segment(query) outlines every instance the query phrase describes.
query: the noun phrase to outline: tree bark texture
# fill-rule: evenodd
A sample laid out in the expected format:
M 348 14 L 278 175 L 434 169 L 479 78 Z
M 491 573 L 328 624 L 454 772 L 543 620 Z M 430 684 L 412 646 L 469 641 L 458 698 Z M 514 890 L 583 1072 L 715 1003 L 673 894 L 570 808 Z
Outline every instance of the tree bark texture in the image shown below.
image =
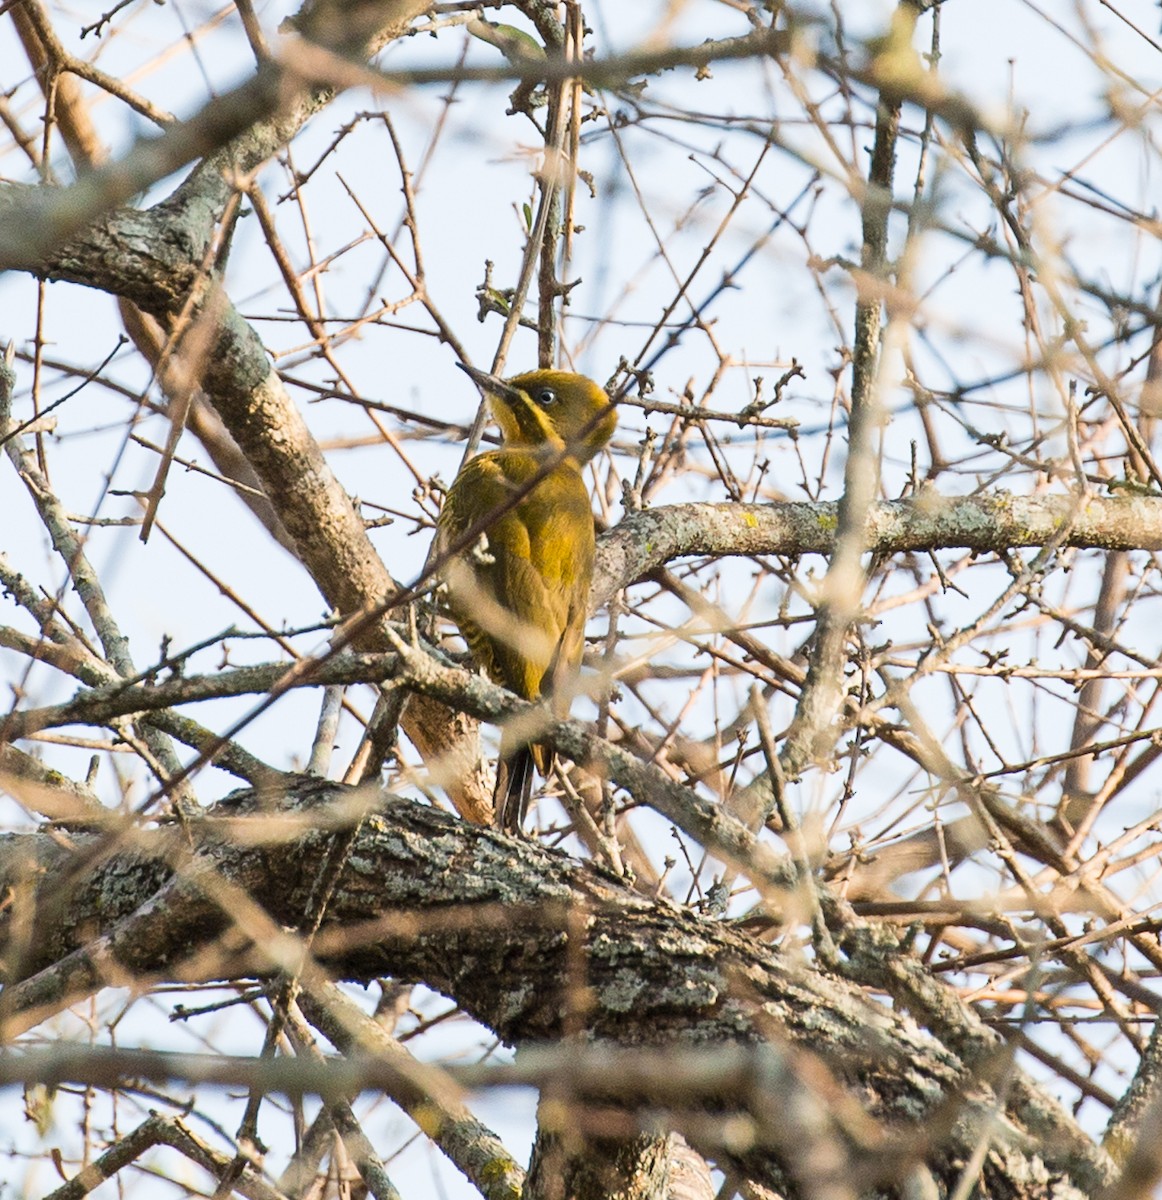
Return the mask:
M 1036 1114 L 1026 1104 L 1032 1083 L 995 1092 L 986 1063 L 971 1068 L 940 1040 L 851 983 L 762 943 L 731 925 L 629 890 L 617 878 L 558 853 L 468 824 L 416 803 L 383 795 L 358 831 L 314 947 L 316 962 L 340 980 L 368 981 L 384 975 L 429 984 L 510 1043 L 552 1043 L 568 1038 L 642 1048 L 697 1046 L 773 1046 L 787 1058 L 786 1074 L 728 1095 L 704 1093 L 685 1121 L 688 1140 L 755 1183 L 794 1195 L 834 1194 L 846 1175 L 853 1194 L 892 1194 L 883 1181 L 900 1177 L 901 1163 L 926 1168 L 944 1196 L 981 1137 L 989 1138 L 978 1195 L 1067 1197 L 1091 1194 L 1109 1179 L 1111 1165 L 1069 1118 L 1039 1093 Z M 132 847 L 107 832 L 9 834 L 0 844 L 0 887 L 13 898 L 4 925 L 5 1021 L 20 1028 L 25 1004 L 39 1014 L 106 983 L 168 977 L 188 980 L 275 972 L 279 953 L 234 898 L 247 896 L 278 931 L 302 926 L 335 835 L 329 807 L 356 798 L 347 790 L 312 779 L 288 796 L 237 794 L 188 831 L 172 826 L 134 834 Z M 742 1111 L 751 1119 L 750 1144 L 720 1139 L 723 1114 Z M 796 1100 L 804 1077 L 833 1100 L 812 1114 Z M 832 1150 L 803 1178 L 804 1147 L 814 1136 Z M 599 1099 L 616 1115 L 621 1106 L 607 1095 Z

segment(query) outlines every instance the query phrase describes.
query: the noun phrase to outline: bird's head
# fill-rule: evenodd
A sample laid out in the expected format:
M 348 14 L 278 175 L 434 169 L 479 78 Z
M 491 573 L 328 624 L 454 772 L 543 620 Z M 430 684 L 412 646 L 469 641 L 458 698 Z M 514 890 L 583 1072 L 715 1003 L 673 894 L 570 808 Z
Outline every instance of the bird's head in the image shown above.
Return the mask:
M 612 437 L 617 420 L 611 399 L 598 384 L 579 374 L 555 370 L 536 370 L 504 380 L 460 363 L 488 398 L 494 416 L 501 429 L 506 445 L 562 450 L 566 447 L 582 464 L 592 458 Z

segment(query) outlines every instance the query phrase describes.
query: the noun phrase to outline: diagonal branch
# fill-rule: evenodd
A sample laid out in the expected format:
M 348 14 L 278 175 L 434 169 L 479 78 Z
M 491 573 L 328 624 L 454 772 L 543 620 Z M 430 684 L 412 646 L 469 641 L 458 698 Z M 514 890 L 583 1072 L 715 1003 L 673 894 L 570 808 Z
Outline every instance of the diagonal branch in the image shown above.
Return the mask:
M 387 972 L 402 980 L 423 980 L 510 1042 L 553 1041 L 573 1029 L 626 1046 L 769 1045 L 790 1073 L 779 1093 L 832 1076 L 841 1090 L 829 1102 L 837 1129 L 852 1137 L 860 1110 L 873 1122 L 860 1162 L 872 1173 L 919 1153 L 936 1176 L 949 1181 L 993 1112 L 994 1096 L 985 1077 L 975 1077 L 948 1047 L 904 1018 L 867 1000 L 859 989 L 730 927 L 628 890 L 609 875 L 547 850 L 468 825 L 424 806 L 384 796 L 379 813 L 363 821 L 349 865 L 341 879 L 314 949 L 339 979 L 366 980 Z M 217 877 L 242 887 L 278 922 L 295 926 L 331 843 L 328 830 L 269 841 L 272 795 L 235 797 L 212 812 L 197 849 Z M 984 1169 L 983 1189 L 991 1172 L 1021 1170 L 1092 1195 L 1109 1177 L 1110 1165 L 1068 1117 L 1029 1082 L 1011 1094 L 1036 1097 L 1037 1114 L 1010 1105 Z M 156 831 L 161 858 L 151 860 L 148 835 L 135 851 L 98 864 L 69 906 L 43 925 L 35 950 L 45 965 L 119 922 L 126 904 L 149 905 L 165 873 L 165 832 Z M 164 938 L 113 942 L 106 970 L 140 978 L 173 971 L 222 970 L 222 957 L 196 957 L 198 946 L 214 941 L 225 921 L 210 897 L 185 888 L 181 921 L 157 921 Z M 48 899 L 54 873 L 71 853 L 50 835 L 30 834 L 0 840 L 0 887 L 27 886 L 30 866 L 38 900 Z M 709 1143 L 707 1149 L 748 1177 L 774 1186 L 781 1179 L 780 1150 L 790 1150 L 775 1125 L 772 1142 L 760 1137 L 749 1148 Z M 1052 1109 L 1056 1138 L 1042 1142 L 1025 1131 L 1026 1117 L 1041 1124 Z M 575 1007 L 573 978 L 579 962 L 585 963 L 586 1006 Z M 233 977 L 248 970 L 245 947 L 234 947 Z M 692 1135 L 704 1140 L 722 1124 L 690 1122 Z M 213 836 L 217 818 L 228 819 L 232 837 Z M 285 812 L 297 804 L 293 793 L 276 800 Z M 336 1085 L 346 1091 L 358 1082 L 339 1074 Z M 347 788 L 323 789 L 341 803 Z M 828 1063 L 805 1064 L 823 1050 Z

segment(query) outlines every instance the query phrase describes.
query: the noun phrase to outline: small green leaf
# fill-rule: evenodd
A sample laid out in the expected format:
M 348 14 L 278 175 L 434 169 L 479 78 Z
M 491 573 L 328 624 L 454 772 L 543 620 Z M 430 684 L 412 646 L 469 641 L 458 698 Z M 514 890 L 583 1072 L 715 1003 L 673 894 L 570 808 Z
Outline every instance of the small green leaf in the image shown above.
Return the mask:
M 513 26 L 488 22 L 477 17 L 468 22 L 467 29 L 473 36 L 494 46 L 501 51 L 508 61 L 516 65 L 530 61 L 543 61 L 546 57 L 545 50 L 533 36 Z

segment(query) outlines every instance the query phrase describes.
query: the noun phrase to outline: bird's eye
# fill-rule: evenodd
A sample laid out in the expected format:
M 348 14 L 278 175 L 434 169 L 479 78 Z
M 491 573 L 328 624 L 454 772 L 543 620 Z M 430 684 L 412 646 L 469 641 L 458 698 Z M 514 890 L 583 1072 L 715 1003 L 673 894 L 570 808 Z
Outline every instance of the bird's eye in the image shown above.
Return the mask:
M 552 388 L 542 388 L 536 394 L 535 398 L 537 403 L 542 407 L 549 407 L 556 403 L 558 398 L 557 394 Z

